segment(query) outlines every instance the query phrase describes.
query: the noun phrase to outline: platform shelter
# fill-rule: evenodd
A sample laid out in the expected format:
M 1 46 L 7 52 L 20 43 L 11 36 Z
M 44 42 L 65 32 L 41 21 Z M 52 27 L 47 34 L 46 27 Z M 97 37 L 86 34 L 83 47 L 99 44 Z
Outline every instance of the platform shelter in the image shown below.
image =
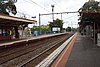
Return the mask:
M 100 29 L 100 13 L 98 12 L 80 12 L 80 20 L 79 24 L 81 29 L 83 29 L 85 34 L 88 32 L 88 35 L 91 35 L 92 39 L 93 37 L 94 43 L 96 43 L 97 44 L 100 38 L 99 39 Z M 87 32 L 87 30 L 88 30 L 88 31 Z
M 33 24 L 38 21 L 34 20 L 25 19 L 17 17 L 9 16 L 1 14 L 0 15 L 0 40 L 11 39 L 12 39 L 12 36 L 16 37 L 14 38 L 19 38 L 19 34 L 18 29 L 21 29 L 18 27 L 22 27 L 23 29 L 29 25 L 27 24 Z

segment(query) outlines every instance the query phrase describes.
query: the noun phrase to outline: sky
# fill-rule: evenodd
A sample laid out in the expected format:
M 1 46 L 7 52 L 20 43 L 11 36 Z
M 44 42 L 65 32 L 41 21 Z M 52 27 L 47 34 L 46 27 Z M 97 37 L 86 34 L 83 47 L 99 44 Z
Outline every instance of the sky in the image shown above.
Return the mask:
M 25 13 L 26 17 L 27 18 L 33 20 L 31 19 L 36 20 L 37 20 L 37 24 L 38 26 L 39 20 L 39 13 L 42 14 L 52 13 L 52 9 L 51 5 L 54 5 L 54 13 L 65 12 L 71 12 L 78 11 L 80 7 L 81 8 L 83 6 L 86 1 L 89 1 L 87 0 L 18 0 L 16 4 L 15 2 L 15 4 L 17 8 L 17 12 L 18 12 L 16 16 L 18 17 L 22 17 Z M 77 27 L 78 25 L 77 26 L 78 20 L 79 16 L 78 18 L 78 13 L 70 13 L 68 14 L 62 14 L 62 19 L 64 24 L 63 27 L 66 28 L 69 26 L 73 27 Z M 41 16 L 41 25 L 45 25 L 50 24 L 47 22 L 52 22 L 52 15 L 45 15 Z M 57 18 L 61 19 L 61 14 L 57 14 L 59 15 L 54 15 L 54 19 L 58 19 Z M 32 27 L 33 25 L 29 25 L 29 27 Z M 31 18 L 35 16 L 36 16 L 36 18 Z M 35 25 L 36 25 L 35 23 L 34 26 Z

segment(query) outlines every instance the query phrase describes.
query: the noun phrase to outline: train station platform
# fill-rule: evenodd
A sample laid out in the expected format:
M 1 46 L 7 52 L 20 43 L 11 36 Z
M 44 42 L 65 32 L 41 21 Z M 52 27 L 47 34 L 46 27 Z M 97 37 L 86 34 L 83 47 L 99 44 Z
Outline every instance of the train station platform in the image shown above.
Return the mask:
M 0 41 L 0 47 L 6 46 L 10 46 L 18 44 L 21 45 L 19 44 L 24 44 L 31 43 L 37 40 L 40 40 L 48 38 L 62 35 L 67 34 L 69 33 L 57 33 L 55 34 L 43 35 L 36 36 L 22 39 L 13 39 Z
M 93 41 L 89 36 L 83 35 L 78 34 L 76 38 L 75 36 L 70 44 L 69 43 L 70 46 L 65 48 L 63 52 L 61 54 L 51 66 L 52 67 L 100 67 L 100 47 L 93 43 Z

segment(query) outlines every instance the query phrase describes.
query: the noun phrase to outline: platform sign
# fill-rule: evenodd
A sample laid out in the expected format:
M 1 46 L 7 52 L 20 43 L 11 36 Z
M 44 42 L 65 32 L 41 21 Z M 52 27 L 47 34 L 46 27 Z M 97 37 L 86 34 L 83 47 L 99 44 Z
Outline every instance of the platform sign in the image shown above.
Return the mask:
M 60 28 L 58 27 L 52 27 L 52 31 L 55 32 L 60 32 Z

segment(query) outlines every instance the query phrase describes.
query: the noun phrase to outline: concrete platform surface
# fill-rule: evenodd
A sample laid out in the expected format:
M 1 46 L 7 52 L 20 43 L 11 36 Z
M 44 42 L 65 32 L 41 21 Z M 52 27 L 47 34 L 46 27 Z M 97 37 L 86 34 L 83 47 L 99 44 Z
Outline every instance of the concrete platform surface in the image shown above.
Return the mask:
M 34 40 L 38 40 L 51 37 L 56 36 L 67 34 L 68 33 L 58 33 L 54 34 L 44 35 L 41 35 L 37 36 L 24 39 L 14 39 L 8 40 L 0 41 L 0 47 L 4 46 L 8 46 L 21 43 L 26 42 L 33 41 Z
M 88 36 L 83 35 L 82 37 L 82 35 L 78 35 L 74 45 L 72 49 L 72 51 L 65 66 L 66 67 L 100 67 L 100 47 L 99 47 L 93 43 L 93 39 L 92 41 Z

